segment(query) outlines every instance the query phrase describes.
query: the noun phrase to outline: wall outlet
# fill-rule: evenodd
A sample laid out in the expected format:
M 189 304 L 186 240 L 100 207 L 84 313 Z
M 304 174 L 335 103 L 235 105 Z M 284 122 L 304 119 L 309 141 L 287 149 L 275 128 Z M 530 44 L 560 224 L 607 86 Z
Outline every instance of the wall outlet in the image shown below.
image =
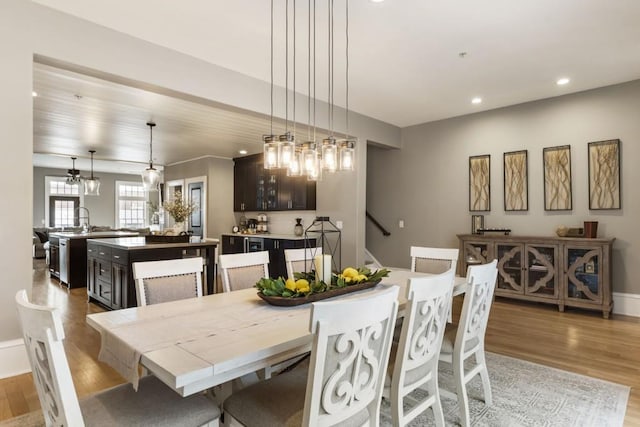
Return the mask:
M 336 221 L 336 227 L 341 230 L 342 230 L 343 226 L 343 222 L 341 221 Z
M 398 228 L 404 228 L 405 225 L 404 220 L 399 220 L 398 226 L 400 227 Z

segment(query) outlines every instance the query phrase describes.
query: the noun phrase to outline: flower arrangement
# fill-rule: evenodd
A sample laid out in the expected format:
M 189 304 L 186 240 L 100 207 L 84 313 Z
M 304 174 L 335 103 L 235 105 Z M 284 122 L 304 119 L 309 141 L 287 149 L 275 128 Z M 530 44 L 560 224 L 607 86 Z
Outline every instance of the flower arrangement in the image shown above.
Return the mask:
M 197 205 L 193 203 L 184 203 L 181 192 L 177 191 L 174 196 L 174 199 L 170 201 L 166 201 L 163 203 L 163 207 L 166 212 L 169 213 L 176 223 L 180 223 L 185 221 L 189 215 L 197 209 Z

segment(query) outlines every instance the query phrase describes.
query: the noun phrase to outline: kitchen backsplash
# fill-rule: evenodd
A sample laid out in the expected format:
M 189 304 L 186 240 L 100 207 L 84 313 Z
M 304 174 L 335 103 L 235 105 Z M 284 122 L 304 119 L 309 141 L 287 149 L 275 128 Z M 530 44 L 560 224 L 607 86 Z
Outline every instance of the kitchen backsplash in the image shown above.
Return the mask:
M 310 225 L 311 225 L 316 216 L 316 211 L 296 211 L 288 212 L 265 212 L 268 218 L 268 232 L 274 234 L 294 234 L 294 227 L 296 223 L 295 218 L 302 218 L 302 223 L 305 230 Z M 252 218 L 257 219 L 259 212 L 245 212 L 244 215 L 248 220 Z M 236 225 L 240 225 L 240 218 L 243 213 L 235 213 Z

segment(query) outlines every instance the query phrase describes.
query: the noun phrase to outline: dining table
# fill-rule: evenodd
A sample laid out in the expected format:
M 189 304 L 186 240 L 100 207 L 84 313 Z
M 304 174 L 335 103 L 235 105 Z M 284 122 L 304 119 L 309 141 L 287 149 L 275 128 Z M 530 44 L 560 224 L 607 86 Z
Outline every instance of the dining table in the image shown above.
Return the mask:
M 140 365 L 182 396 L 188 396 L 270 367 L 310 351 L 312 338 L 309 328 L 311 304 L 288 307 L 272 306 L 259 298 L 255 288 L 150 305 L 87 315 L 87 323 L 101 334 L 100 360 L 110 365 L 137 389 Z M 412 272 L 406 269 L 390 268 L 390 273 L 374 288 L 344 295 L 334 298 L 350 298 L 362 296 L 388 285 L 399 285 L 399 316 L 402 316 L 406 302 L 406 288 L 408 279 L 430 274 Z M 453 295 L 463 294 L 467 287 L 466 278 L 455 277 Z

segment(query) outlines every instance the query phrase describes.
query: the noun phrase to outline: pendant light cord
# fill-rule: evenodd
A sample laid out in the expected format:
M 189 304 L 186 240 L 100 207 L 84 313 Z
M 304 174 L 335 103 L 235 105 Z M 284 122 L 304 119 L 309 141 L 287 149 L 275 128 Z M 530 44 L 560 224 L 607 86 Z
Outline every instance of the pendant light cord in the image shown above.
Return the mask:
M 289 132 L 288 131 L 289 95 L 288 89 L 289 77 L 289 12 L 289 0 L 285 0 L 285 60 L 285 133 Z
M 274 13 L 273 0 L 271 0 L 271 19 L 270 42 L 270 104 L 270 136 L 273 136 L 273 117 L 274 95 L 274 81 L 273 83 L 274 75 L 273 55 L 274 53 Z
M 292 94 L 293 112 L 292 118 L 293 122 L 293 132 L 294 140 L 295 142 L 296 128 L 296 4 L 295 0 L 291 0 L 293 1 L 293 90 Z
M 349 118 L 349 10 L 348 6 L 349 2 L 348 0 L 345 3 L 345 15 L 346 19 L 345 30 L 345 87 L 346 96 L 345 107 L 346 135 L 346 139 L 349 139 L 350 135 Z
M 153 131 L 153 126 L 154 125 L 150 124 L 150 157 L 149 161 L 150 165 L 150 168 L 153 168 L 153 160 L 152 149 Z

